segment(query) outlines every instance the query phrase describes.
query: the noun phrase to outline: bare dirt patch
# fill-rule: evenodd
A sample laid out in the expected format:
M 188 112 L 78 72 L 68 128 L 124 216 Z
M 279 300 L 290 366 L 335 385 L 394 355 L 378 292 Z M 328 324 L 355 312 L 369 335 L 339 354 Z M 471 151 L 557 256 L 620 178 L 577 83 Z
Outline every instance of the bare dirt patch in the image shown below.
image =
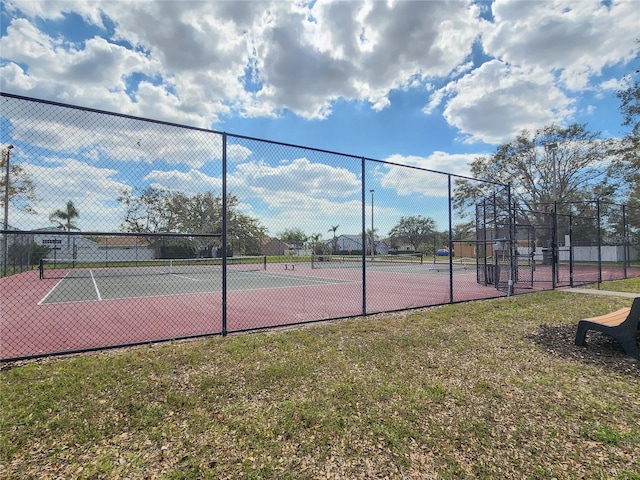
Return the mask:
M 538 331 L 528 336 L 529 339 L 550 353 L 561 358 L 574 360 L 606 369 L 636 376 L 640 374 L 640 363 L 637 359 L 627 356 L 619 343 L 610 337 L 596 331 L 588 331 L 585 346 L 579 347 L 574 344 L 577 325 L 570 325 L 552 326 L 544 324 L 539 327 Z M 636 340 L 640 342 L 640 329 Z

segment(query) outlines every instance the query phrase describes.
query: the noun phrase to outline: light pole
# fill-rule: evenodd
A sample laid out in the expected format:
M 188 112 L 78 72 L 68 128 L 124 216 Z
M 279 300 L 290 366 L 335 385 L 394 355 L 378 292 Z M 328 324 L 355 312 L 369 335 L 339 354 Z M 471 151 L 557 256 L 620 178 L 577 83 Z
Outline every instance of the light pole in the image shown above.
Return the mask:
M 374 189 L 370 189 L 371 197 L 371 251 L 372 261 L 374 258 L 375 253 L 374 248 Z
M 555 143 L 548 143 L 544 144 L 545 150 L 548 154 L 549 150 L 552 154 L 552 168 L 553 182 L 552 186 L 553 190 L 553 196 L 554 208 L 557 201 L 557 184 L 556 161 L 556 152 L 559 144 Z
M 15 147 L 12 145 L 8 145 L 6 149 L 6 164 L 5 181 L 4 204 L 4 217 L 3 230 L 5 231 L 3 241 L 3 276 L 6 276 L 7 272 L 8 260 L 8 217 L 9 195 L 9 186 L 10 164 L 10 158 L 11 150 Z

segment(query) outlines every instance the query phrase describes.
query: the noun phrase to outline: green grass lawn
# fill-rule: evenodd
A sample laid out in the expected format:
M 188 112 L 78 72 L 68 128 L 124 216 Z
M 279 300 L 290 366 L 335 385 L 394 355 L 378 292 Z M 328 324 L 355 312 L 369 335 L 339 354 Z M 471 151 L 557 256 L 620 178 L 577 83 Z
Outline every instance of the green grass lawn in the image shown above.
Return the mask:
M 640 296 L 640 277 L 633 278 L 624 280 L 617 280 L 604 282 L 599 285 L 597 284 L 592 284 L 587 287 L 589 288 L 594 288 L 604 290 L 625 292 L 638 293 Z
M 618 345 L 597 333 L 589 334 L 585 348 L 572 345 L 577 320 L 630 305 L 630 299 L 554 291 L 325 323 L 301 328 L 232 336 L 4 365 L 0 375 L 0 478 L 164 478 L 171 479 L 268 478 L 289 479 L 325 478 L 505 479 L 640 479 L 640 369 L 637 361 L 625 357 Z

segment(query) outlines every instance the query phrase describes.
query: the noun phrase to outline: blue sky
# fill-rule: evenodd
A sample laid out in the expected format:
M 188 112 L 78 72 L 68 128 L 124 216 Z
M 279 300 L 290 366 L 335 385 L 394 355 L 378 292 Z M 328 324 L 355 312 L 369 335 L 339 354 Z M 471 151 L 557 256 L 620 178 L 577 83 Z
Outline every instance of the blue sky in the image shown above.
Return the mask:
M 465 175 L 474 157 L 493 153 L 497 145 L 512 140 L 521 130 L 556 124 L 584 123 L 607 138 L 624 135 L 615 92 L 638 66 L 639 1 L 530 1 L 498 0 L 493 2 L 377 1 L 260 2 L 5 0 L 0 7 L 0 86 L 4 92 L 367 157 Z M 117 229 L 122 216 L 114 190 L 152 185 L 199 190 L 218 187 L 219 165 L 159 152 L 127 152 L 110 158 L 96 144 L 51 146 L 44 161 L 14 118 L 11 128 L 3 128 L 1 143 L 17 145 L 12 157 L 30 173 L 40 194 L 36 215 L 24 215 L 12 205 L 9 223 L 23 229 L 47 225 L 48 214 L 71 198 L 81 211 L 80 226 L 86 230 Z M 337 164 L 290 153 L 272 157 L 244 150 L 230 170 L 245 211 L 261 218 L 272 235 L 292 226 L 327 235 L 327 225 L 343 224 L 339 233 L 358 233 L 361 194 L 351 187 L 360 176 L 359 165 Z M 376 190 L 375 214 L 382 237 L 403 214 L 433 216 L 445 229 L 441 185 L 420 186 L 407 176 L 372 164 L 366 187 Z M 293 172 L 308 178 L 277 190 Z M 311 183 L 331 177 L 327 190 L 314 192 Z M 261 197 L 259 184 L 269 178 L 274 188 Z M 82 171 L 82 182 L 63 182 Z M 99 162 L 90 153 L 101 150 Z

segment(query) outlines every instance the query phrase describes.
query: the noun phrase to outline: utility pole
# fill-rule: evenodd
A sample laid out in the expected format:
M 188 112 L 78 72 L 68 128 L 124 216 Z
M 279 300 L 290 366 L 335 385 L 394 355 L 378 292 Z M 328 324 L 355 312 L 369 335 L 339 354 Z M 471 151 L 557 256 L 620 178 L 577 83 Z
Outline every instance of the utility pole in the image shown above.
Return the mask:
M 552 184 L 553 192 L 553 197 L 554 207 L 555 209 L 555 204 L 558 200 L 557 195 L 557 183 L 556 160 L 556 155 L 558 144 L 554 142 L 555 143 L 548 143 L 544 144 L 545 152 L 551 152 L 552 156 L 552 170 L 553 180 Z
M 4 199 L 4 219 L 3 228 L 4 232 L 3 239 L 3 276 L 7 276 L 7 270 L 9 257 L 8 252 L 9 243 L 8 232 L 8 217 L 9 195 L 10 162 L 10 158 L 11 150 L 15 147 L 12 145 L 8 145 L 5 152 L 6 158 L 5 186 Z

